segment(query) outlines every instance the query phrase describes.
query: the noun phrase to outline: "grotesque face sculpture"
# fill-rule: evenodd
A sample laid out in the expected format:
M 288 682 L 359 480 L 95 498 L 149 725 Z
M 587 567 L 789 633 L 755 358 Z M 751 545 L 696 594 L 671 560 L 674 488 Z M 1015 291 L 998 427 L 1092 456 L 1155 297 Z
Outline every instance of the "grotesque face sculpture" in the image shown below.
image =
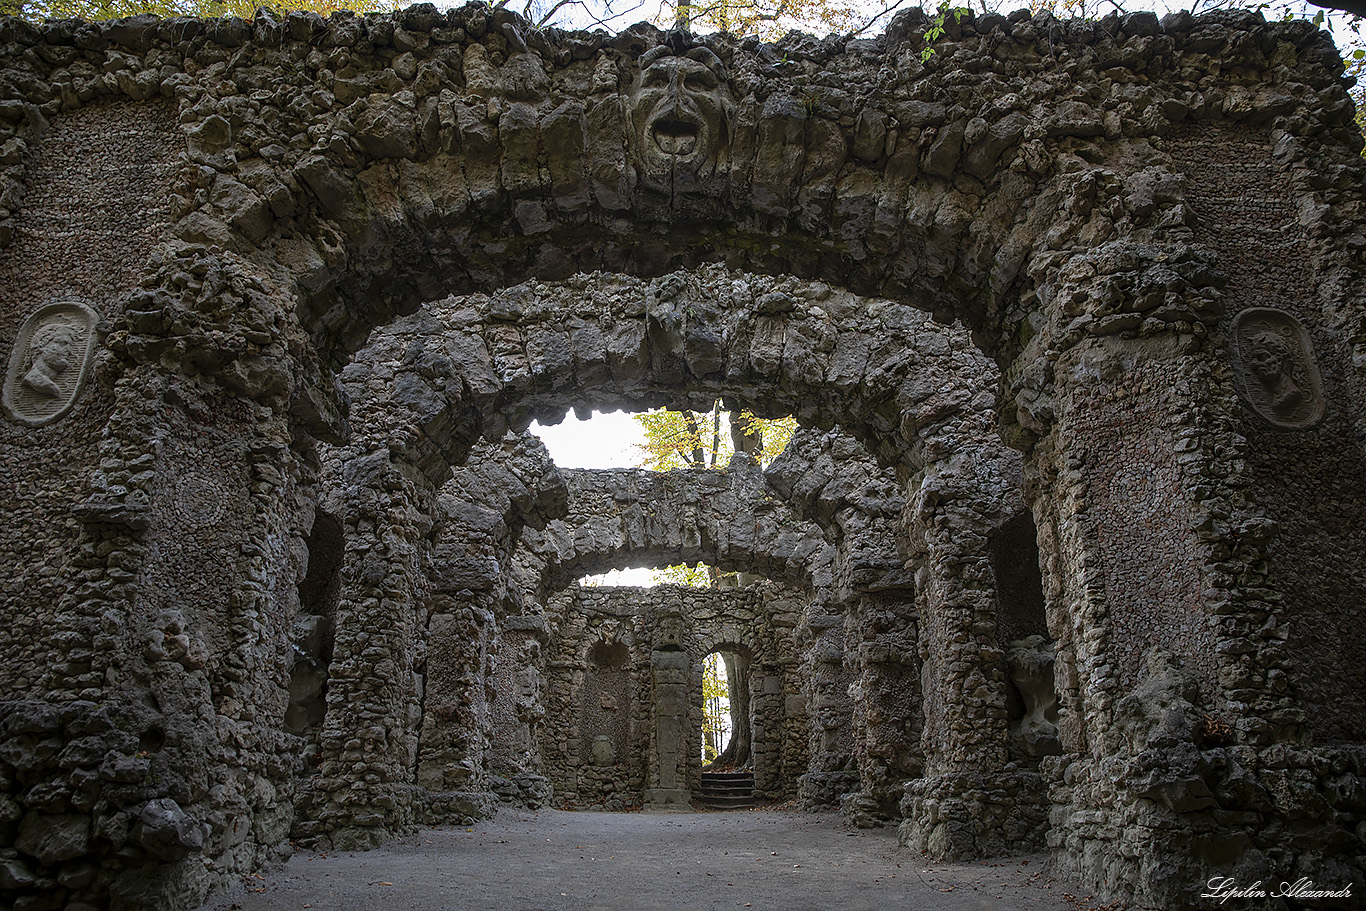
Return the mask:
M 734 101 L 720 59 L 706 48 L 693 48 L 681 55 L 662 45 L 641 56 L 639 78 L 631 96 L 631 110 L 637 165 L 647 182 L 668 184 L 673 177 L 683 175 L 702 177 L 713 173 L 727 146 Z

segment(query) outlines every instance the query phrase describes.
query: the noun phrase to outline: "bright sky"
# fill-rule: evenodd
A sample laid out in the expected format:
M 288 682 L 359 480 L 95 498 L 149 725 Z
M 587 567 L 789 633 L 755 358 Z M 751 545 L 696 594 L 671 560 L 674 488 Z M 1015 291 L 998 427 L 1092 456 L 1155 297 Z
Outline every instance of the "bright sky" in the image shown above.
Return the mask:
M 533 422 L 529 429 L 544 442 L 556 465 L 563 468 L 608 468 L 637 466 L 640 461 L 636 447 L 645 443 L 642 427 L 628 414 L 620 411 L 607 413 L 593 411 L 589 420 L 579 422 L 571 411 L 560 424 L 548 426 Z

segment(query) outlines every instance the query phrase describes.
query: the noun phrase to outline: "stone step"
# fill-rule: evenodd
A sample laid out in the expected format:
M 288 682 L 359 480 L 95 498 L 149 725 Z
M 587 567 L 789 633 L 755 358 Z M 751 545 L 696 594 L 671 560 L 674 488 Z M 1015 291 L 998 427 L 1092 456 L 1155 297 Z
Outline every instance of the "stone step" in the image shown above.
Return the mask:
M 737 772 L 703 772 L 701 776 L 701 784 L 698 795 L 698 801 L 705 806 L 717 809 L 734 809 L 755 806 L 754 787 L 754 776 L 752 771 L 739 771 Z

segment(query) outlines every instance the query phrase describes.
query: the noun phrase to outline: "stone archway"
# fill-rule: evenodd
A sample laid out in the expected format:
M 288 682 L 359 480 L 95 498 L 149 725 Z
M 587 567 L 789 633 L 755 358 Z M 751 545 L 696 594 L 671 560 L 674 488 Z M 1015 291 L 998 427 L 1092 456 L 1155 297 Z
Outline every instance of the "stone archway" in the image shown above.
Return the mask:
M 1337 498 L 1333 480 L 1359 477 L 1362 401 L 1361 164 L 1335 52 L 1311 27 L 1238 14 L 1116 17 L 1101 24 L 998 16 L 962 23 L 923 61 L 924 19 L 905 15 L 878 41 L 825 43 L 797 36 L 778 49 L 636 29 L 611 37 L 537 33 L 504 12 L 417 7 L 392 16 L 4 26 L 6 138 L 20 141 L 5 167 L 7 326 L 18 327 L 71 288 L 49 262 L 90 262 L 92 274 L 73 279 L 111 328 L 88 399 L 49 425 L 6 424 L 7 478 L 36 495 L 17 505 L 6 615 L 41 617 L 45 644 L 9 643 L 7 731 L 65 743 L 92 729 L 133 731 L 141 749 L 109 748 L 164 784 L 130 791 L 108 813 L 141 820 L 134 843 L 90 850 L 104 872 L 88 896 L 180 905 L 277 850 L 296 747 L 280 732 L 289 630 L 316 491 L 314 439 L 340 439 L 347 428 L 333 373 L 371 330 L 437 296 L 600 267 L 644 276 L 718 259 L 885 295 L 964 321 L 1003 370 L 1002 428 L 1021 449 L 1043 554 L 1049 627 L 1059 636 L 1066 856 L 1088 880 L 1142 905 L 1163 906 L 1232 861 L 1202 850 L 1204 831 L 1233 838 L 1253 860 L 1279 848 L 1289 819 L 1322 815 L 1283 795 L 1309 793 L 1341 812 L 1298 842 L 1296 862 L 1319 874 L 1351 811 L 1318 771 L 1338 749 L 1360 767 L 1362 602 L 1360 485 Z M 409 508 L 429 481 L 436 416 L 356 454 L 348 468 L 372 517 Z M 45 832 L 95 832 L 105 811 L 23 804 L 26 855 L 46 876 L 77 862 L 43 851 Z M 124 159 L 132 147 L 150 158 L 137 212 L 72 178 L 78 158 Z M 391 539 L 342 570 L 374 584 L 376 604 L 413 571 L 411 541 Z M 905 385 L 856 420 L 890 463 L 907 454 Z M 706 338 L 673 344 L 668 297 L 655 309 L 666 371 L 706 363 Z M 773 320 L 773 345 L 808 344 L 779 301 L 752 300 L 754 318 Z M 657 94 L 693 73 L 700 80 L 687 115 L 656 116 Z M 106 757 L 75 752 L 38 778 L 95 775 Z M 443 418 L 472 441 L 481 389 Z M 34 528 L 61 581 L 24 571 Z M 79 246 L 45 228 L 74 216 L 100 242 Z M 971 572 L 970 554 L 944 546 L 926 565 Z M 968 624 L 977 608 L 968 584 L 941 590 Z M 29 325 L 8 361 L 33 365 L 39 327 Z M 356 756 L 393 747 L 382 727 L 357 736 Z M 1258 821 L 1221 828 L 1210 808 L 1219 802 Z M 228 845 L 228 822 L 250 818 L 256 842 Z M 157 874 L 117 879 L 121 849 Z M 5 383 L 10 412 L 24 405 L 26 369 Z
M 490 423 L 495 431 L 587 401 L 616 403 L 732 395 L 772 411 L 791 406 L 804 421 L 850 422 L 926 491 L 915 525 L 937 527 L 937 546 L 959 554 L 974 537 L 955 542 L 955 529 L 990 526 L 993 504 L 1012 489 L 1015 460 L 1004 453 L 993 429 L 988 364 L 972 353 L 964 335 L 937 330 L 922 314 L 880 302 L 870 309 L 879 323 L 896 325 L 898 344 L 874 343 L 878 360 L 859 354 L 860 338 L 845 339 L 844 361 L 858 364 L 858 377 L 878 376 L 882 385 L 863 390 L 852 375 L 831 390 L 807 358 L 825 356 L 818 342 L 788 345 L 780 352 L 737 342 L 750 320 L 736 305 L 760 294 L 794 320 L 810 308 L 818 334 L 828 313 L 850 313 L 851 296 L 830 289 L 705 271 L 660 283 L 584 278 L 529 296 L 520 288 L 501 298 L 439 302 L 385 330 L 346 373 L 355 401 L 357 436 L 341 458 L 343 465 L 393 465 L 403 485 L 444 476 L 448 451 L 461 458 L 472 427 Z M 563 563 L 558 584 L 593 569 L 591 547 L 580 553 L 579 537 L 614 555 L 624 545 L 649 562 L 668 552 L 667 562 L 696 558 L 707 548 L 711 562 L 724 566 L 737 557 L 809 583 L 810 572 L 851 591 L 910 587 L 898 557 L 878 554 L 887 542 L 848 545 L 851 558 L 835 575 L 832 550 L 823 558 L 819 531 L 788 531 L 766 518 L 773 510 L 743 471 L 716 477 L 722 486 L 696 491 L 690 502 L 712 501 L 710 510 L 689 508 L 664 516 L 641 510 L 673 496 L 649 475 L 624 473 L 594 500 L 619 500 L 626 511 L 600 528 L 571 526 L 526 532 L 533 541 L 544 534 L 552 563 Z M 937 718 L 967 711 L 966 691 L 992 692 L 993 726 L 945 720 L 924 749 L 983 775 L 1004 767 L 1004 679 L 1002 670 L 962 676 L 980 661 L 1003 664 L 991 634 L 996 614 L 987 576 L 966 586 L 956 573 L 939 569 L 962 558 L 945 556 L 926 564 L 925 609 L 938 619 L 926 626 L 935 640 L 921 645 Z M 832 519 L 844 486 L 829 483 L 827 456 L 817 457 L 822 466 L 788 482 L 812 514 Z M 711 373 L 696 377 L 683 358 L 712 352 L 724 326 L 730 350 L 769 364 L 768 374 L 721 360 Z M 692 316 L 681 332 L 651 339 L 651 304 L 662 288 Z M 606 346 L 605 356 L 589 344 L 556 344 L 553 314 L 574 309 L 595 324 L 581 334 Z M 610 337 L 631 339 L 627 351 L 646 344 L 649 356 L 613 373 Z M 394 499 L 366 505 L 367 524 L 377 529 L 392 521 Z M 391 631 L 396 649 L 413 638 L 402 615 L 369 624 Z M 841 706 L 850 680 L 838 665 L 824 685 Z M 879 403 L 895 397 L 902 420 L 891 428 Z M 413 488 L 399 511 L 421 508 L 422 490 Z M 972 611 L 948 606 L 971 588 Z M 985 824 L 992 831 L 1010 810 L 1004 803 Z M 406 712 L 393 705 L 391 728 L 401 730 Z M 378 585 L 392 591 L 413 584 L 396 577 Z M 354 599 L 360 605 L 383 604 L 362 589 Z M 968 731 L 979 747 L 951 747 Z M 1011 793 L 1038 792 L 1037 783 L 1016 784 Z M 895 700 L 901 718 L 917 700 Z M 338 742 L 351 738 L 348 724 L 336 727 Z M 878 791 L 899 791 L 900 782 L 882 781 Z M 737 489 L 741 498 L 727 507 L 727 488 Z M 361 694 L 358 701 L 376 713 L 371 697 Z M 914 433 L 914 445 L 891 442 Z M 885 809 L 897 800 L 883 796 L 876 801 Z M 402 673 L 389 688 L 403 690 Z

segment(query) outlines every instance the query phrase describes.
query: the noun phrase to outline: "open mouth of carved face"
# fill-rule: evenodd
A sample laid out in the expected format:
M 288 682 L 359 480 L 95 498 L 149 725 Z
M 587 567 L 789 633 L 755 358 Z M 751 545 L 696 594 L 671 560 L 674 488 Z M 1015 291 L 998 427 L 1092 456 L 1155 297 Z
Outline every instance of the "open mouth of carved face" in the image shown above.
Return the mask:
M 661 118 L 652 125 L 651 132 L 654 143 L 659 150 L 667 155 L 683 157 L 690 155 L 696 150 L 700 131 L 697 123 L 670 118 Z

